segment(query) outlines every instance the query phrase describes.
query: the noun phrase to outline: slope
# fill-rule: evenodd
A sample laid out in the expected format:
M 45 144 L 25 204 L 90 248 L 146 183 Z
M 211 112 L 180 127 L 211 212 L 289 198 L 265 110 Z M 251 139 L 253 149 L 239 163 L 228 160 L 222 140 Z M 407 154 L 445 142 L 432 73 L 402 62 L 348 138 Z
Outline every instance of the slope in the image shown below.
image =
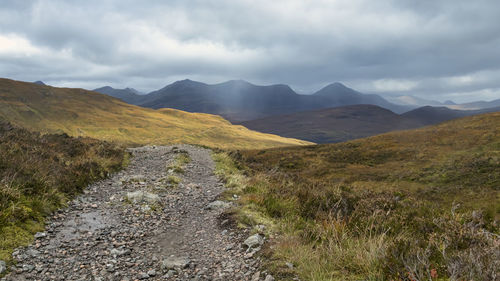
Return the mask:
M 0 119 L 0 260 L 10 262 L 12 258 L 12 251 L 31 242 L 35 232 L 44 230 L 44 217 L 62 206 L 79 193 L 91 182 L 103 179 L 109 174 L 119 169 L 128 162 L 128 155 L 122 147 L 117 147 L 109 143 L 87 138 L 72 138 L 65 135 L 42 135 L 14 126 Z
M 427 106 L 412 110 L 400 115 L 375 105 L 352 105 L 333 108 L 300 112 L 291 114 L 274 116 L 239 123 L 252 130 L 311 141 L 318 143 L 334 143 L 366 137 L 392 131 L 417 128 L 471 115 L 500 111 L 499 107 L 480 110 L 453 110 L 446 107 L 435 107 Z
M 451 109 L 447 107 L 439 107 L 425 106 L 404 113 L 400 116 L 412 119 L 424 125 L 430 125 L 435 124 L 454 119 L 467 116 L 475 115 L 485 113 L 500 111 L 500 107 L 494 107 L 485 109 L 475 110 L 457 110 Z
M 352 105 L 339 107 L 301 112 L 287 115 L 273 116 L 261 119 L 253 120 L 240 123 L 242 125 L 250 129 L 262 132 L 275 134 L 286 137 L 292 137 L 306 140 L 318 143 L 325 143 L 340 142 L 374 135 L 396 130 L 400 130 L 421 127 L 422 125 L 419 121 L 403 117 L 388 110 L 374 105 Z
M 64 132 L 72 136 L 85 136 L 128 144 L 156 144 L 189 143 L 225 148 L 266 147 L 298 145 L 306 144 L 307 142 L 251 131 L 241 126 L 232 125 L 221 117 L 207 114 L 194 114 L 172 109 L 153 110 L 130 105 L 111 97 L 82 89 L 58 88 L 4 79 L 0 79 L 0 116 L 13 123 L 29 129 L 44 132 Z
M 283 280 L 294 270 L 305 280 L 452 280 L 494 280 L 499 276 L 500 246 L 500 125 L 500 112 L 463 118 L 419 129 L 395 132 L 344 143 L 280 149 L 243 151 L 231 154 L 235 165 L 225 156 L 218 156 L 220 172 L 225 174 L 229 181 L 241 184 L 229 194 L 237 193 L 241 197 L 242 211 L 236 214 L 242 223 L 253 224 L 265 223 L 274 230 L 285 234 L 274 242 L 270 267 L 278 272 Z M 246 180 L 241 179 L 236 167 L 242 167 L 250 178 Z M 293 263 L 293 270 L 282 265 L 285 261 Z

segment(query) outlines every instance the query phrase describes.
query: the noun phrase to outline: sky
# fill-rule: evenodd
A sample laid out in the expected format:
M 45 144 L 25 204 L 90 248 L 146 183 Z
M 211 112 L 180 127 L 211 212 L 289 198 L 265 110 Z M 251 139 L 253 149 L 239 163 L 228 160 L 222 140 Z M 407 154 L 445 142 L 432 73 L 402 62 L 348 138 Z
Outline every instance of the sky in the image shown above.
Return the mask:
M 409 95 L 441 101 L 450 100 L 460 102 L 500 99 L 500 1 L 494 0 L 290 0 L 286 1 L 250 0 L 109 0 L 64 1 L 58 0 L 0 0 L 0 77 L 26 81 L 41 80 L 53 86 L 76 87 L 91 89 L 107 85 L 119 88 L 132 87 L 144 92 L 155 90 L 175 81 L 187 78 L 208 83 L 217 83 L 234 79 L 242 79 L 259 85 L 288 84 L 299 93 L 309 94 L 332 82 L 341 82 L 364 93 L 376 93 L 386 97 Z

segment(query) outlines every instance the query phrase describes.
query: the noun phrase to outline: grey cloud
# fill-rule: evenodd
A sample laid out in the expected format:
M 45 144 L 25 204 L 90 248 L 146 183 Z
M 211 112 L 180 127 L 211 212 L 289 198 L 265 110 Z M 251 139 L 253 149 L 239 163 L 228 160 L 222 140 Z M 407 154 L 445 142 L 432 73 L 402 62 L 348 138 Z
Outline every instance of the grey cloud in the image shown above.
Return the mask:
M 0 76 L 29 81 L 47 79 L 55 85 L 97 87 L 107 83 L 120 87 L 130 86 L 147 91 L 161 87 L 175 79 L 190 78 L 210 82 L 241 78 L 257 83 L 286 83 L 303 92 L 310 92 L 330 82 L 341 81 L 366 91 L 390 95 L 407 94 L 442 100 L 452 94 L 461 93 L 460 99 L 491 98 L 500 86 L 500 32 L 497 19 L 500 12 L 500 2 L 493 0 L 463 1 L 449 0 L 433 1 L 391 0 L 299 1 L 228 0 L 122 1 L 71 1 L 53 0 L 23 1 L 3 0 L 0 9 L 0 36 L 17 36 L 25 39 L 41 52 L 24 56 L 3 53 L 0 45 Z M 407 90 L 390 89 L 383 93 L 373 85 L 380 79 L 412 81 L 417 85 Z M 468 75 L 475 78 L 468 84 L 443 82 L 452 77 Z M 477 91 L 489 91 L 482 96 Z M 468 91 L 475 94 L 467 98 Z

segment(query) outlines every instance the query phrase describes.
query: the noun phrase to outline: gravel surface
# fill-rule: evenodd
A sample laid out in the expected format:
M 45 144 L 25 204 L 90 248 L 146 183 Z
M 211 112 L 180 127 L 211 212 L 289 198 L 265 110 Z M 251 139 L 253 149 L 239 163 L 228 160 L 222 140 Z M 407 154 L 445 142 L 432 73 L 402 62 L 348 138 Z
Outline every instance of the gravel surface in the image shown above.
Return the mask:
M 45 231 L 37 234 L 34 244 L 17 250 L 12 254 L 18 264 L 11 267 L 11 273 L 1 280 L 275 280 L 270 276 L 259 271 L 260 260 L 255 254 L 266 239 L 262 236 L 252 238 L 248 230 L 235 230 L 221 215 L 225 209 L 231 206 L 230 202 L 217 202 L 218 197 L 225 187 L 214 175 L 214 163 L 207 149 L 185 145 L 164 147 L 145 147 L 130 149 L 134 156 L 128 168 L 108 179 L 89 186 L 82 195 L 71 202 L 68 207 L 55 213 L 49 220 Z M 176 174 L 172 171 L 167 171 L 166 167 L 182 152 L 187 152 L 193 161 L 185 165 L 183 174 Z M 167 180 L 171 174 L 183 179 L 179 186 L 174 186 Z M 243 242 L 252 243 L 250 248 Z

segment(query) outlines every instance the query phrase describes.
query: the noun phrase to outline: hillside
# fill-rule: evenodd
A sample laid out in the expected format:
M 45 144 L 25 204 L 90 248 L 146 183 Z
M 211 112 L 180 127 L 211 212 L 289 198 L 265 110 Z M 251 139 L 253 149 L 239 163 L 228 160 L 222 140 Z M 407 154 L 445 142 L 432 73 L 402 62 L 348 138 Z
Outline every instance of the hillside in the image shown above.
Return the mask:
M 275 134 L 286 137 L 291 137 L 311 141 L 317 143 L 329 143 L 340 142 L 375 135 L 391 131 L 409 129 L 423 126 L 419 121 L 403 117 L 388 110 L 374 105 L 352 105 L 339 107 L 301 112 L 285 115 L 275 116 L 239 123 L 250 129 L 262 132 Z
M 89 183 L 105 178 L 109 174 L 116 171 L 128 162 L 128 155 L 123 148 L 117 147 L 109 143 L 87 138 L 72 138 L 65 135 L 40 135 L 11 125 L 0 118 L 0 260 L 11 262 L 13 249 L 31 242 L 35 233 L 44 229 L 45 216 L 61 207 L 76 195 L 80 194 Z
M 500 111 L 500 108 L 492 108 L 484 110 L 454 110 L 444 107 L 435 107 L 427 106 L 415 109 L 400 115 L 375 105 L 352 105 L 311 111 L 305 111 L 291 114 L 274 116 L 238 123 L 252 130 L 311 141 L 317 143 L 332 143 L 346 141 L 375 135 L 387 132 L 417 128 L 471 115 Z
M 139 97 L 119 94 L 115 91 L 96 89 L 101 92 L 121 98 L 133 104 L 155 109 L 162 108 L 174 108 L 191 112 L 200 112 L 220 115 L 232 122 L 239 122 L 277 115 L 288 114 L 302 111 L 357 104 L 374 104 L 398 112 L 406 111 L 412 108 L 391 104 L 378 95 L 366 95 L 349 88 L 339 83 L 329 85 L 312 95 L 299 95 L 288 86 L 280 84 L 267 86 L 258 86 L 239 79 L 211 85 L 187 79 L 175 82 L 161 89 Z
M 231 154 L 234 164 L 224 155 L 218 155 L 219 170 L 235 188 L 228 193 L 241 195 L 242 209 L 235 214 L 241 223 L 253 225 L 264 223 L 274 231 L 282 233 L 269 253 L 270 265 L 285 281 L 294 270 L 305 280 L 428 280 L 437 278 L 459 280 L 494 280 L 499 276 L 500 248 L 500 125 L 500 112 L 462 118 L 426 128 L 390 133 L 344 143 L 280 149 L 244 151 Z M 282 265 L 285 261 L 294 264 L 293 271 Z M 248 179 L 242 179 L 243 174 L 250 175 Z M 236 166 L 245 171 L 239 173 Z
M 0 116 L 15 124 L 32 130 L 51 133 L 60 133 L 64 132 L 72 136 L 86 136 L 104 140 L 114 141 L 130 145 L 185 143 L 197 144 L 225 148 L 268 147 L 302 145 L 307 142 L 251 131 L 241 126 L 232 125 L 221 117 L 207 114 L 195 114 L 172 109 L 153 110 L 130 105 L 109 96 L 81 89 L 58 88 L 4 79 L 0 79 Z
M 475 110 L 459 110 L 451 109 L 447 107 L 439 107 L 425 106 L 404 113 L 400 116 L 410 119 L 414 120 L 424 125 L 428 125 L 437 124 L 446 121 L 458 118 L 480 114 L 492 112 L 496 112 L 500 111 L 500 107 L 494 107 L 485 109 Z

